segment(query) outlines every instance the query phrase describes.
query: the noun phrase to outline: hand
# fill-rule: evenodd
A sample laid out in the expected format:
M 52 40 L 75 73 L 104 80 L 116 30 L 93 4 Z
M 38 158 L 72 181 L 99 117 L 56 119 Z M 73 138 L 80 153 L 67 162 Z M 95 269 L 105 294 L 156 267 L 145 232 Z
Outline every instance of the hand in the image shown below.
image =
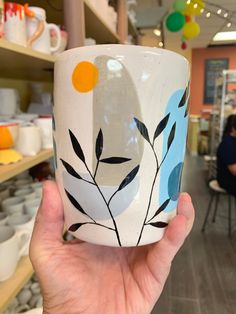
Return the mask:
M 64 220 L 63 219 L 63 207 L 56 183 L 47 181 L 44 185 L 43 199 L 37 215 L 30 248 L 30 257 L 40 282 L 43 296 L 43 302 L 44 314 L 76 314 L 80 313 L 99 314 L 145 314 L 150 313 L 162 291 L 170 270 L 171 263 L 175 255 L 182 245 L 192 227 L 194 218 L 194 210 L 189 195 L 184 193 L 180 196 L 177 216 L 170 222 L 162 240 L 157 243 L 140 247 L 130 248 L 116 248 L 94 245 L 77 240 L 65 243 L 62 238 Z

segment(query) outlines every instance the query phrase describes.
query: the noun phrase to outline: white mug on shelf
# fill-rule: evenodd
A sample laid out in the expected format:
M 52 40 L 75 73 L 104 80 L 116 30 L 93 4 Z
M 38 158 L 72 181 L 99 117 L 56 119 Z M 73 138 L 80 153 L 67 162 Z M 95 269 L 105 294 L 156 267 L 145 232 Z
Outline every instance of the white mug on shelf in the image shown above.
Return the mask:
M 27 243 L 24 243 L 23 238 L 24 236 L 29 234 L 29 232 L 27 231 L 15 231 L 13 227 L 7 226 L 1 226 L 0 231 L 0 262 L 1 260 L 0 267 L 0 282 L 3 281 L 7 280 L 14 272 L 16 268 L 18 260 L 23 254 L 27 246 Z
M 53 148 L 53 144 L 52 127 L 52 117 L 50 116 L 46 116 L 44 117 L 39 117 L 39 118 L 34 120 L 35 124 L 40 128 L 42 141 L 42 148 L 45 149 L 49 149 Z
M 23 239 L 26 244 L 25 247 L 24 252 L 23 250 L 22 255 L 28 255 L 29 253 L 29 246 L 32 232 L 34 223 L 34 217 L 30 216 L 32 215 L 25 214 L 21 214 L 23 215 L 16 215 L 10 216 L 9 215 L 7 224 L 12 227 L 17 231 L 25 231 L 25 235 Z
M 24 203 L 24 199 L 21 197 L 16 196 L 14 197 L 10 197 L 2 201 L 2 210 L 8 214 L 11 215 L 18 214 L 22 214 L 23 212 Z
M 19 94 L 17 90 L 16 89 L 8 88 L 0 88 L 0 115 L 7 116 L 11 116 L 15 114 L 16 114 L 19 109 Z
M 50 54 L 55 52 L 60 49 L 61 43 L 61 35 L 59 27 L 55 24 L 46 22 L 46 12 L 43 8 L 37 7 L 29 7 L 29 10 L 35 13 L 35 15 L 39 17 L 43 20 L 44 24 L 44 29 L 40 36 L 32 43 L 32 48 L 35 50 L 45 53 Z M 37 20 L 34 18 L 27 18 L 27 24 L 26 22 L 28 36 L 32 36 L 32 35 L 35 31 L 37 27 Z M 50 30 L 54 30 L 55 33 L 57 38 L 57 41 L 55 46 L 51 46 L 50 35 Z
M 4 7 L 5 14 L 4 31 L 4 37 L 9 41 L 20 45 L 27 46 L 31 46 L 34 41 L 40 36 L 43 30 L 44 25 L 40 19 L 33 12 L 29 11 L 27 4 L 23 5 L 17 3 L 11 2 L 5 2 Z M 36 22 L 36 26 L 34 30 L 27 39 L 26 24 L 26 15 L 30 19 L 34 18 Z
M 18 138 L 16 142 L 16 149 L 24 156 L 35 156 L 40 151 L 41 147 L 41 136 L 39 127 L 38 127 L 34 125 L 28 125 L 24 126 L 21 126 L 19 129 Z

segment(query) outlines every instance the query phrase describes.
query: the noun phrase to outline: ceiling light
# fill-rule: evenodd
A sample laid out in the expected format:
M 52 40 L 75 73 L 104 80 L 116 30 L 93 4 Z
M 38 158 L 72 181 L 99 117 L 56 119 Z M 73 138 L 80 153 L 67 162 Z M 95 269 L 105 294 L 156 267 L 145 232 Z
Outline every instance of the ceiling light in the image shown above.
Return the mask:
M 163 45 L 163 42 L 159 42 L 159 47 L 163 47 L 164 43 Z
M 225 19 L 226 18 L 228 17 L 228 13 L 226 12 L 224 15 Z
M 206 16 L 208 19 L 211 15 L 211 13 L 209 12 L 208 13 L 207 11 Z
M 230 22 L 228 22 L 227 25 L 228 28 L 231 27 L 232 23 Z
M 222 10 L 223 9 L 218 9 L 217 12 L 217 14 L 221 14 Z
M 153 32 L 156 36 L 160 36 L 161 35 L 161 31 L 158 29 L 154 29 Z
M 228 32 L 219 32 L 214 36 L 213 41 L 231 41 L 235 40 L 236 42 L 236 31 L 232 31 Z

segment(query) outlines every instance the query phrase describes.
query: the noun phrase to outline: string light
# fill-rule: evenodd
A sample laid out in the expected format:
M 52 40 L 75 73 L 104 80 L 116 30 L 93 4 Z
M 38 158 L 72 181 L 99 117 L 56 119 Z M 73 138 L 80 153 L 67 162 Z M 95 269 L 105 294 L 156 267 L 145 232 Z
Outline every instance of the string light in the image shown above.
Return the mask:
M 204 12 L 204 8 L 201 8 L 200 12 L 203 13 Z
M 218 9 L 217 11 L 217 15 L 218 13 L 220 15 L 222 11 L 222 9 Z
M 188 6 L 191 2 L 191 0 L 187 0 L 187 1 Z
M 226 12 L 224 15 L 225 19 L 226 18 L 228 17 L 228 13 Z
M 210 18 L 211 14 L 210 12 L 207 12 L 206 15 L 207 18 Z
M 232 24 L 231 22 L 228 22 L 227 25 L 228 28 L 230 28 Z
M 194 5 L 195 10 L 198 6 L 198 4 L 196 2 Z
M 163 45 L 163 42 L 159 42 L 159 47 L 163 47 L 164 43 Z

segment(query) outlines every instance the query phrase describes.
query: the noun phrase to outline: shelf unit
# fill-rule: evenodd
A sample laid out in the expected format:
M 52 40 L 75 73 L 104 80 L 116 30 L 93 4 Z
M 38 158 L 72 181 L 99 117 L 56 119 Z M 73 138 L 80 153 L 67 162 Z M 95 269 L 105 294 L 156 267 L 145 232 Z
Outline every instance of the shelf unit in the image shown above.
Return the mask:
M 1 77 L 8 78 L 20 79 L 33 80 L 48 81 L 52 81 L 53 69 L 55 60 L 54 56 L 49 55 L 35 51 L 33 49 L 22 46 L 0 39 L 0 73 Z
M 0 38 L 0 77 L 5 78 L 10 78 L 34 81 L 53 81 L 53 72 L 55 57 L 50 55 L 44 54 L 25 47 L 8 42 Z M 98 44 L 111 43 L 122 43 L 121 39 L 109 26 L 103 18 L 90 4 L 87 0 L 54 0 L 53 2 L 37 0 L 30 0 L 29 5 L 43 7 L 47 13 L 47 21 L 57 24 L 64 25 L 64 20 L 63 11 L 68 3 L 81 3 L 81 8 L 80 12 L 75 12 L 73 16 L 76 26 L 74 31 L 79 32 L 80 28 L 84 28 L 84 36 L 94 38 Z M 2 313 L 28 280 L 29 280 L 33 273 L 33 269 L 29 257 L 25 256 L 20 259 L 15 272 L 12 277 L 0 284 L 0 313 Z M 17 163 L 0 167 L 0 183 L 8 179 L 53 156 L 52 150 L 45 150 L 40 152 L 37 156 L 24 158 L 23 160 Z M 138 32 L 132 23 L 129 18 L 121 27 L 127 28 L 123 33 L 127 35 L 128 31 L 133 37 L 138 36 Z M 125 0 L 118 0 L 122 5 L 121 13 L 123 21 L 127 18 L 124 12 L 125 5 Z M 25 0 L 18 0 L 18 3 L 25 3 Z M 84 18 L 79 20 L 80 15 Z M 81 45 L 78 41 L 77 46 Z
M 47 150 L 43 150 L 38 154 L 35 156 L 29 157 L 25 157 L 20 161 L 16 163 L 7 165 L 1 165 L 0 168 L 0 183 L 15 176 L 28 169 L 38 164 L 43 161 L 47 160 L 53 156 L 53 152 L 51 148 Z
M 225 119 L 226 118 L 225 113 L 225 109 L 227 105 L 226 100 L 226 96 L 229 91 L 229 86 L 233 84 L 235 89 L 236 83 L 236 70 L 223 70 L 222 75 L 216 79 L 215 92 L 215 101 L 211 115 L 210 140 L 210 154 L 211 160 L 209 164 L 208 175 L 208 179 L 216 178 L 217 170 L 216 159 L 217 149 L 220 143 L 222 138 Z

